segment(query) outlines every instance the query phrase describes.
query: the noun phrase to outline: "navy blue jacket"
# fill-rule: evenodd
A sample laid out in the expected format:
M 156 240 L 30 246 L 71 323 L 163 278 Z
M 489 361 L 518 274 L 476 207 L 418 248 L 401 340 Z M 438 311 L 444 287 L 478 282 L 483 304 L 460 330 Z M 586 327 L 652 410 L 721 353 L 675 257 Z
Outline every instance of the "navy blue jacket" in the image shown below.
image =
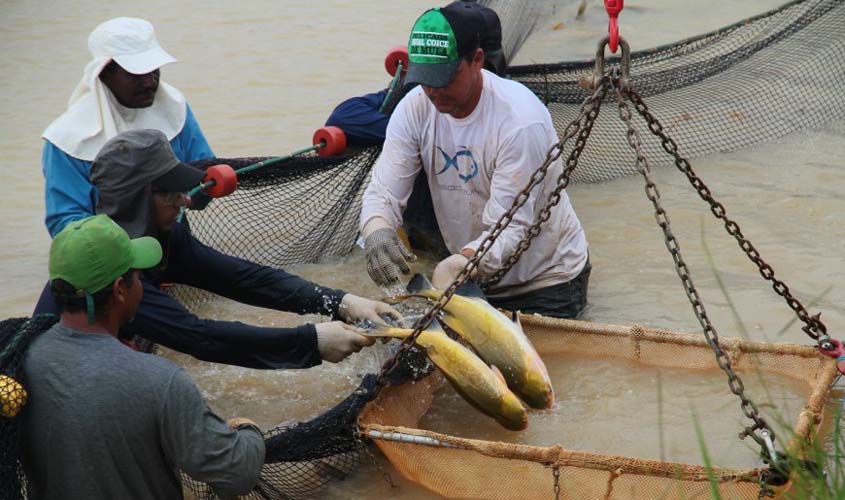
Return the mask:
M 389 115 L 378 112 L 387 94 L 387 89 L 382 91 L 348 99 L 339 104 L 332 112 L 326 122 L 326 126 L 337 126 L 344 131 L 349 145 L 363 146 L 383 144 L 386 136 L 386 128 L 389 121 Z

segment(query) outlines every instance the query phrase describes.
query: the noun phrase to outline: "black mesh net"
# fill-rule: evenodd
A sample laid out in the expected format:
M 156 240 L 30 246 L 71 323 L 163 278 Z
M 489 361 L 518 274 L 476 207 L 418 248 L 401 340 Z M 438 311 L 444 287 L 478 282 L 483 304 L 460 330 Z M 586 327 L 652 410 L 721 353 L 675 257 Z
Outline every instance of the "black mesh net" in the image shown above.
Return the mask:
M 268 266 L 283 267 L 298 263 L 313 262 L 320 258 L 349 254 L 355 242 L 362 197 L 372 165 L 382 148 L 375 146 L 361 149 L 350 149 L 340 156 L 320 157 L 315 154 L 300 156 L 238 175 L 238 189 L 231 195 L 214 200 L 205 210 L 188 212 L 187 218 L 193 235 L 218 250 Z M 208 159 L 192 163 L 200 168 L 224 162 L 237 170 L 268 158 Z M 174 296 L 187 305 L 194 305 L 208 296 L 207 292 L 180 286 L 173 290 Z
M 816 127 L 845 115 L 842 84 L 845 72 L 845 3 L 841 0 L 804 0 L 789 3 L 778 9 L 707 34 L 658 48 L 632 52 L 630 71 L 634 89 L 643 97 L 652 112 L 680 147 L 687 158 L 718 152 L 732 151 L 777 138 L 793 131 Z M 577 115 L 587 92 L 579 86 L 580 78 L 592 76 L 593 61 L 511 67 L 508 75 L 529 87 L 548 107 L 559 134 Z M 592 182 L 616 178 L 636 173 L 633 154 L 625 139 L 625 126 L 613 111 L 600 114 L 590 140 L 572 177 L 573 182 Z M 656 138 L 644 133 L 644 152 L 648 158 L 667 158 Z M 618 57 L 606 59 L 605 70 L 618 65 Z M 615 109 L 615 101 L 605 105 Z M 607 99 L 616 100 L 612 92 Z
M 356 390 L 341 403 L 313 420 L 287 427 L 278 427 L 265 432 L 266 456 L 259 483 L 254 491 L 244 497 L 252 499 L 271 498 L 309 498 L 329 481 L 343 479 L 354 470 L 359 461 L 364 445 L 355 435 L 355 427 L 358 416 L 365 404 L 376 395 L 376 375 L 366 375 Z M 183 480 L 200 499 L 218 498 L 208 486 L 183 475 Z
M 796 130 L 815 127 L 845 115 L 842 87 L 845 69 L 845 0 L 802 0 L 715 32 L 671 45 L 632 53 L 631 76 L 633 85 L 687 157 L 732 150 L 773 139 Z M 339 157 L 302 156 L 239 175 L 238 191 L 209 205 L 204 211 L 190 212 L 187 218 L 194 236 L 218 250 L 270 266 L 283 267 L 349 253 L 355 244 L 362 194 L 381 147 L 349 150 Z M 375 375 L 368 375 L 354 393 L 331 410 L 308 422 L 269 430 L 266 435 L 267 457 L 259 485 L 247 498 L 310 498 L 329 480 L 346 477 L 359 462 L 364 446 L 354 433 L 356 417 L 378 389 Z M 579 86 L 580 78 L 592 75 L 593 62 L 509 67 L 510 76 L 526 85 L 547 104 L 559 133 L 576 117 L 587 92 Z M 636 173 L 623 122 L 611 112 L 600 114 L 572 181 L 593 182 Z M 0 440 L 3 463 L 1 493 L 20 492 L 20 477 L 14 445 L 17 441 L 15 420 L 2 418 Z M 417 352 L 392 382 L 423 375 L 424 357 Z M 203 292 L 178 286 L 174 294 L 190 308 L 208 296 Z M 10 319 L 0 324 L 0 345 L 6 345 L 23 321 Z M 264 158 L 211 159 L 198 166 L 225 162 L 238 169 Z M 652 158 L 663 158 L 661 145 L 645 133 L 644 153 Z M 20 367 L 19 357 L 0 358 L 0 372 L 14 376 Z M 215 498 L 209 487 L 186 478 L 188 486 L 201 498 Z M 606 61 L 606 69 L 618 64 L 616 58 Z
M 20 428 L 19 413 L 26 401 L 27 395 L 22 379 L 23 375 L 22 370 L 23 355 L 29 343 L 35 336 L 51 327 L 58 319 L 52 315 L 42 315 L 31 318 L 13 318 L 0 321 L 0 409 L 0 483 L 0 499 L 5 500 L 25 498 L 26 487 L 25 478 L 19 459 L 20 449 Z
M 265 432 L 265 463 L 262 468 L 259 483 L 253 491 L 240 498 L 253 499 L 277 499 L 314 498 L 324 486 L 330 482 L 344 479 L 353 472 L 367 451 L 366 444 L 356 434 L 357 420 L 365 405 L 377 396 L 379 380 L 377 374 L 367 374 L 355 391 L 334 407 L 309 421 L 286 426 L 279 426 Z M 383 384 L 399 384 L 423 378 L 433 370 L 424 353 L 414 348 L 401 356 L 398 367 L 384 378 Z M 183 475 L 183 481 L 199 499 L 215 499 L 219 498 L 209 486 Z

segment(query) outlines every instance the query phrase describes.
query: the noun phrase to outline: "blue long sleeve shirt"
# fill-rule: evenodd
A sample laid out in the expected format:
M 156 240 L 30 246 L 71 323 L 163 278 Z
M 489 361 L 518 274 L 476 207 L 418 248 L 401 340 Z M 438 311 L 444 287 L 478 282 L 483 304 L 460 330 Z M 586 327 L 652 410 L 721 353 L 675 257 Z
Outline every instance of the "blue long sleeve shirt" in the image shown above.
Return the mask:
M 47 140 L 42 152 L 42 166 L 45 179 L 45 196 L 46 212 L 45 223 L 52 238 L 70 222 L 94 215 L 97 202 L 97 191 L 90 181 L 91 162 L 78 159 L 69 155 Z M 189 105 L 186 104 L 186 119 L 183 128 L 170 142 L 175 154 L 181 161 L 186 162 L 213 157 L 214 155 Z

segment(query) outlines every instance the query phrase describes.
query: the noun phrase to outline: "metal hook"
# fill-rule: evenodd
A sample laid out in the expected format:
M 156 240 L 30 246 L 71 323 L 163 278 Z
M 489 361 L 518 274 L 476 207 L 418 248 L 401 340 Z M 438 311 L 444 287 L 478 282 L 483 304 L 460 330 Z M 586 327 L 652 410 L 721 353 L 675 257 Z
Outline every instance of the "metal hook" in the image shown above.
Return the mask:
M 774 447 L 774 443 L 768 430 L 764 429 L 760 433 L 765 442 L 771 461 L 771 465 L 777 469 L 781 468 L 780 467 L 778 457 Z
M 585 89 L 590 90 L 595 90 L 598 86 L 601 79 L 605 76 L 604 63 L 604 52 L 610 41 L 610 37 L 606 36 L 598 43 L 593 73 L 591 77 L 583 77 L 580 81 L 580 86 Z M 619 79 L 623 91 L 630 89 L 630 49 L 628 44 L 623 37 L 619 37 L 619 44 L 622 48 L 622 52 L 620 62 L 621 77 Z

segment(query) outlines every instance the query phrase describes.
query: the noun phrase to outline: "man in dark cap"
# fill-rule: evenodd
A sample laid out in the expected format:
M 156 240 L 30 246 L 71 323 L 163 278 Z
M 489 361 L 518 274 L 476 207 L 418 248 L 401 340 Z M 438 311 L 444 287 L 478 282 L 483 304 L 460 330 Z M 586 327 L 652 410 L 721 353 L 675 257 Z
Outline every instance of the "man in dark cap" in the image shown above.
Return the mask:
M 387 96 L 387 89 L 382 91 L 348 99 L 337 106 L 326 121 L 325 126 L 338 126 L 344 130 L 349 144 L 366 146 L 383 143 L 389 117 L 388 113 L 379 111 Z M 502 47 L 502 31 L 499 17 L 494 10 L 476 2 L 463 0 L 455 3 L 465 4 L 479 13 L 483 18 L 484 26 L 481 36 L 481 47 L 484 52 L 485 63 L 484 68 L 504 78 L 507 67 L 507 62 Z M 409 91 L 412 85 L 404 90 Z
M 181 207 L 190 201 L 184 193 L 200 184 L 204 172 L 179 162 L 164 135 L 156 130 L 135 130 L 121 133 L 107 142 L 92 163 L 91 178 L 99 193 L 97 212 L 108 215 L 133 237 L 152 236 L 159 240 L 165 253 L 160 267 L 143 273 L 144 298 L 133 321 L 122 330 L 125 335 L 133 334 L 204 360 L 261 369 L 304 368 L 316 365 L 323 361 L 336 362 L 374 342 L 359 329 L 339 321 L 303 325 L 293 328 L 258 327 L 238 322 L 199 319 L 159 288 L 162 282 L 190 285 L 246 304 L 303 314 L 313 313 L 326 315 L 349 322 L 364 320 L 382 322 L 380 315 L 385 314 L 401 320 L 398 312 L 386 304 L 321 286 L 283 271 L 224 254 L 203 244 L 191 235 L 184 225 L 175 223 Z
M 436 287 L 444 288 L 456 277 L 545 160 L 550 147 L 558 141 L 548 110 L 527 87 L 485 70 L 485 17 L 478 5 L 468 2 L 455 2 L 444 7 L 428 10 L 414 23 L 408 45 L 410 63 L 405 84 L 420 84 L 400 101 L 390 119 L 384 146 L 364 195 L 360 222 L 369 274 L 380 285 L 396 284 L 409 269 L 406 259 L 408 254 L 397 234 L 417 173 L 424 171 L 441 235 L 451 255 L 438 263 L 431 280 Z M 559 202 L 529 248 L 497 284 L 486 290 L 490 303 L 498 307 L 561 317 L 576 317 L 585 306 L 590 268 L 586 236 L 565 192 L 561 193 Z M 553 189 L 563 166 L 559 159 L 551 165 L 547 175 L 490 248 L 476 271 L 478 279 L 489 278 L 505 265 L 535 221 L 535 215 Z
M 507 61 L 502 46 L 502 32 L 501 23 L 497 13 L 492 9 L 476 2 L 475 0 L 463 0 L 455 2 L 446 7 L 459 7 L 473 9 L 481 16 L 483 24 L 480 34 L 479 45 L 484 53 L 484 69 L 503 77 L 507 68 Z
M 382 144 L 385 139 L 387 126 L 390 118 L 390 110 L 381 110 L 387 96 L 387 90 L 348 99 L 337 106 L 326 122 L 326 126 L 337 126 L 344 130 L 350 144 L 365 146 Z M 403 227 L 411 244 L 415 249 L 425 251 L 442 258 L 449 255 L 441 236 L 428 188 L 426 174 L 421 170 L 415 181 L 414 187 L 403 213 Z M 452 4 L 462 4 L 478 13 L 483 19 L 483 28 L 480 34 L 480 47 L 484 53 L 484 69 L 504 78 L 507 68 L 507 62 L 502 46 L 502 30 L 500 20 L 496 12 L 492 9 L 474 1 L 463 0 Z M 405 85 L 403 92 L 409 92 L 416 84 Z M 405 252 L 409 259 L 411 253 Z

